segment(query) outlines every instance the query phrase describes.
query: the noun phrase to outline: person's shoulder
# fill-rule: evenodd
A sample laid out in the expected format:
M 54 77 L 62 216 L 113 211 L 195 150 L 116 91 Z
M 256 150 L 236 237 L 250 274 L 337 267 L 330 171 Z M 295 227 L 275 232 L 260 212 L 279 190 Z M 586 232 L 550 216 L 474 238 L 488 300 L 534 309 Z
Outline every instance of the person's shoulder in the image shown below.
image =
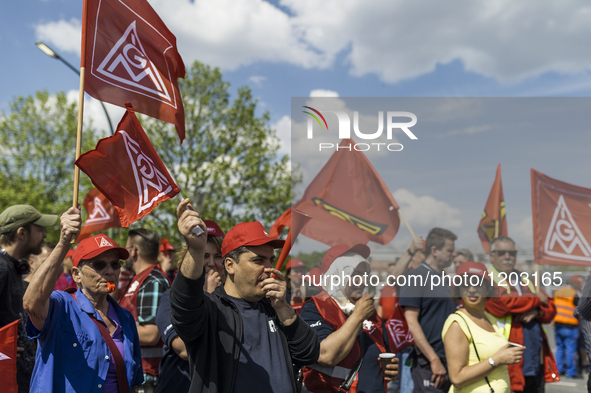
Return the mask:
M 1 254 L 0 255 L 0 275 L 3 275 L 8 273 L 10 268 L 13 268 L 11 263 Z

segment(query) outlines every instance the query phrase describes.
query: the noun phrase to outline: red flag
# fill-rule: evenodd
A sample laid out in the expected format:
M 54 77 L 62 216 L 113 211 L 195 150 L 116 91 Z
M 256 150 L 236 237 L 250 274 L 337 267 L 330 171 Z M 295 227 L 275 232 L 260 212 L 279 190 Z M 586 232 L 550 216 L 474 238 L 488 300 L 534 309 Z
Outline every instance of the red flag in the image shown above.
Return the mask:
M 16 362 L 17 356 L 17 346 L 18 324 L 22 321 L 18 319 L 1 328 L 0 331 L 0 384 L 3 393 L 18 393 Z
M 94 98 L 119 106 L 126 102 L 132 102 L 138 112 L 174 124 L 182 144 L 185 134 L 185 122 L 183 105 L 177 80 L 185 77 L 185 68 L 176 46 L 176 39 L 146 0 L 107 0 L 95 1 L 85 0 L 87 11 L 83 19 L 82 36 L 82 67 L 86 68 L 84 90 Z
M 406 347 L 414 344 L 414 339 L 407 324 L 402 308 L 396 298 L 395 308 L 392 315 L 385 324 L 388 333 L 390 352 L 397 353 Z
M 80 156 L 76 163 L 79 168 L 89 176 L 95 186 L 114 206 L 117 210 L 123 227 L 127 227 L 136 220 L 150 213 L 159 203 L 175 196 L 180 191 L 151 144 L 135 115 L 130 103 L 126 103 L 127 110 L 119 124 L 115 135 L 100 140 L 97 144 L 96 148 Z
M 303 235 L 331 246 L 342 244 L 351 246 L 372 241 L 382 244 L 388 244 L 397 233 L 400 223 L 397 211 L 399 207 L 381 178 L 362 151 L 339 149 L 332 156 L 307 188 L 301 200 L 294 207 L 313 218 L 302 230 Z M 343 139 L 341 146 L 355 143 L 350 139 Z
M 508 237 L 507 223 L 505 215 L 505 204 L 501 180 L 501 164 L 498 164 L 496 176 L 478 226 L 477 231 L 482 243 L 484 250 L 488 255 L 490 248 L 490 244 L 496 237 Z
M 591 247 L 588 240 L 591 240 L 591 189 L 577 186 L 557 180 L 531 169 L 533 230 L 535 263 L 542 264 L 591 266 Z
M 84 209 L 88 212 L 88 216 L 77 240 L 77 243 L 90 236 L 94 232 L 98 232 L 107 229 L 121 226 L 119 218 L 114 207 L 111 203 L 97 188 L 93 188 L 86 196 L 83 203 Z
M 273 238 L 278 238 L 285 227 L 291 228 L 291 212 L 292 210 L 291 207 L 285 211 L 275 222 L 272 226 L 269 231 L 269 236 Z

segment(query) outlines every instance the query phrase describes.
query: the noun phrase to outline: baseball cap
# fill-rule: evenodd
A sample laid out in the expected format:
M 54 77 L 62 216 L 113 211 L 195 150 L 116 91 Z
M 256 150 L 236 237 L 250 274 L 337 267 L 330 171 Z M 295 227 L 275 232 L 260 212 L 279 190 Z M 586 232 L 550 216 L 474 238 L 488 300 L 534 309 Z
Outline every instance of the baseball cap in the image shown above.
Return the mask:
M 211 220 L 203 220 L 203 221 L 206 225 L 207 230 L 207 234 L 213 236 L 223 237 L 224 233 L 218 225 L 217 223 Z
M 488 278 L 488 274 L 486 266 L 483 263 L 470 261 L 460 264 L 457 270 L 456 275 L 464 275 L 464 273 L 471 275 L 484 276 Z
M 115 242 L 107 236 L 103 234 L 99 234 L 82 240 L 72 255 L 73 266 L 78 266 L 81 261 L 84 260 L 91 259 L 109 250 L 115 250 L 119 253 L 119 258 L 123 260 L 129 258 L 129 252 L 124 248 L 117 246 Z
M 286 270 L 288 269 L 300 267 L 305 267 L 305 265 L 301 259 L 296 258 L 292 258 L 287 264 L 286 266 Z
M 45 215 L 40 213 L 33 207 L 29 205 L 14 205 L 3 211 L 0 215 L 0 233 L 6 233 L 14 231 L 21 227 L 31 223 L 43 227 L 53 226 L 57 222 L 58 216 L 56 215 Z
M 72 249 L 68 251 L 65 257 L 68 258 L 72 258 L 75 251 L 75 249 Z
M 351 251 L 355 252 L 360 255 L 367 260 L 371 252 L 368 246 L 363 244 L 357 244 L 356 246 L 350 247 L 346 245 L 338 245 L 330 248 L 326 253 L 322 259 L 322 269 L 325 273 L 334 260 L 347 252 Z
M 222 254 L 224 257 L 230 252 L 242 246 L 258 246 L 268 244 L 275 248 L 282 248 L 285 242 L 285 240 L 271 238 L 265 230 L 263 226 L 260 222 L 254 221 L 256 222 L 246 222 L 235 225 L 225 236 L 222 245 Z
M 167 238 L 163 238 L 161 241 L 161 244 L 159 248 L 159 252 L 171 251 L 175 251 L 175 247 L 171 244 Z

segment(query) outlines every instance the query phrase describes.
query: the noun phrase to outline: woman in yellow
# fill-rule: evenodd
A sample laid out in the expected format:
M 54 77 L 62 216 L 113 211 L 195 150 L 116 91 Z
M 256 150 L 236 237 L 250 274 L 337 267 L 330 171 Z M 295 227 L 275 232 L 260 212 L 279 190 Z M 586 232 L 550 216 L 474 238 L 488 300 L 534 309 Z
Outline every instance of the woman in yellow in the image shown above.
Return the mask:
M 450 315 L 444 325 L 442 333 L 445 348 L 449 377 L 452 384 L 449 393 L 469 392 L 496 393 L 511 393 L 510 380 L 506 365 L 517 363 L 521 360 L 525 347 L 511 346 L 497 327 L 492 325 L 485 315 L 485 306 L 487 298 L 494 295 L 494 288 L 488 279 L 486 268 L 483 263 L 467 262 L 460 265 L 457 272 L 462 278 L 462 285 L 454 286 L 454 297 L 461 298 L 463 305 L 455 313 Z M 460 279 L 456 277 L 457 283 Z

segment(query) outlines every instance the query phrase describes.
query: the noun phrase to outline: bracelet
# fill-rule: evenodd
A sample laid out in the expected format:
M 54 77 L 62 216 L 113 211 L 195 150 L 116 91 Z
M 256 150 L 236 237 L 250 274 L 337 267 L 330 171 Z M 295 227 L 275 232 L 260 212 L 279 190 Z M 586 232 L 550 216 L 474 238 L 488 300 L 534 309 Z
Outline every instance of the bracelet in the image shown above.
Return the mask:
M 410 247 L 407 251 L 407 252 L 411 257 L 415 255 L 416 254 L 416 250 L 413 254 L 410 250 Z

